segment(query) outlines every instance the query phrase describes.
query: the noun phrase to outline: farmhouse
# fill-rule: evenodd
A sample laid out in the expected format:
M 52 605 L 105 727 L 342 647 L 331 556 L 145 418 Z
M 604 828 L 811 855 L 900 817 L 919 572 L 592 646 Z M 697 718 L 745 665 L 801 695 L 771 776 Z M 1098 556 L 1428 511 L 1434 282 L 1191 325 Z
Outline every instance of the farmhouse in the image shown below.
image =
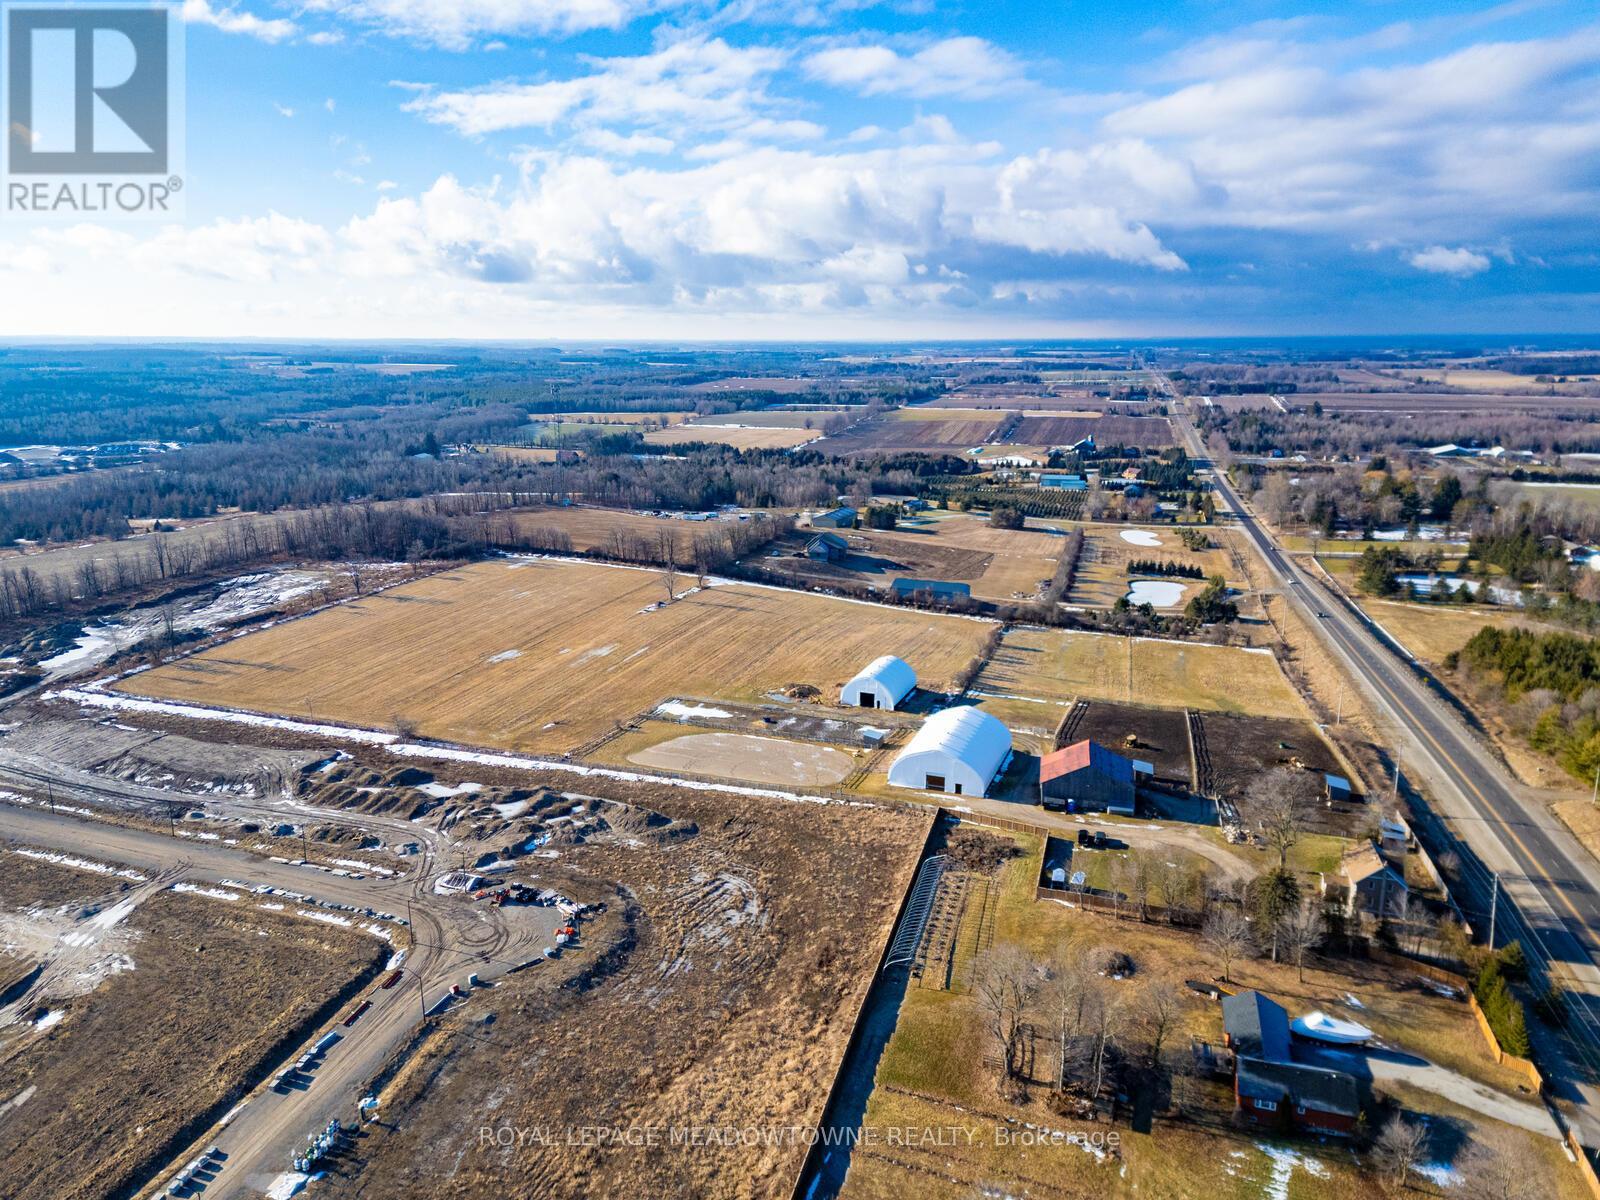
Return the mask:
M 855 527 L 858 515 L 855 509 L 846 505 L 827 512 L 813 515 L 810 522 L 812 529 L 850 529 Z
M 833 562 L 843 558 L 848 554 L 848 543 L 839 535 L 832 533 L 823 533 L 810 540 L 805 547 L 805 555 L 813 560 Z
M 1065 808 L 1069 803 L 1079 809 L 1102 810 L 1121 815 L 1133 815 L 1135 810 L 1135 786 L 1136 764 L 1091 740 L 1084 740 L 1044 756 L 1040 763 L 1041 804 L 1047 808 Z
M 965 583 L 907 578 L 898 578 L 892 581 L 891 588 L 897 597 L 925 596 L 932 600 L 945 601 L 955 598 L 963 598 L 970 597 L 971 591 L 970 586 Z
M 1338 875 L 1331 880 L 1324 874 L 1322 882 L 1322 893 L 1342 893 L 1344 910 L 1347 916 L 1365 913 L 1378 918 L 1398 917 L 1404 914 L 1408 888 L 1403 878 L 1375 847 L 1370 843 L 1346 853 L 1342 858 Z
M 944 710 L 929 717 L 891 766 L 887 781 L 893 786 L 961 795 L 984 795 L 991 782 L 1001 773 L 1011 756 L 1012 742 L 1009 730 L 996 718 L 976 708 L 964 706 Z
M 1293 1062 L 1289 1021 L 1283 1007 L 1257 991 L 1245 991 L 1222 999 L 1225 1042 L 1235 1053 L 1235 1102 L 1241 1116 L 1254 1124 L 1347 1136 L 1355 1130 L 1361 1112 L 1355 1079 L 1345 1072 Z
M 872 662 L 844 686 L 841 693 L 841 703 L 849 706 L 893 710 L 912 693 L 916 685 L 916 674 L 906 662 L 894 656 L 882 656 Z

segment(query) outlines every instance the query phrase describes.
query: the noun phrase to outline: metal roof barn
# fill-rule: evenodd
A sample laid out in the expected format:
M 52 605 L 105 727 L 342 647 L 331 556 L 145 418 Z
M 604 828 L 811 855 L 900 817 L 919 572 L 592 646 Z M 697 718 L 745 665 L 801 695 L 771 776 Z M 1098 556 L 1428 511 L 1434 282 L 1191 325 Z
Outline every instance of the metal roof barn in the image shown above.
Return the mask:
M 998 719 L 971 706 L 946 709 L 930 717 L 890 767 L 888 782 L 893 786 L 963 795 L 984 795 L 991 782 L 997 777 L 1011 757 L 1012 739 L 1008 729 Z
M 886 655 L 876 659 L 847 683 L 841 691 L 841 703 L 850 706 L 894 710 L 916 687 L 916 675 L 912 668 L 900 658 Z

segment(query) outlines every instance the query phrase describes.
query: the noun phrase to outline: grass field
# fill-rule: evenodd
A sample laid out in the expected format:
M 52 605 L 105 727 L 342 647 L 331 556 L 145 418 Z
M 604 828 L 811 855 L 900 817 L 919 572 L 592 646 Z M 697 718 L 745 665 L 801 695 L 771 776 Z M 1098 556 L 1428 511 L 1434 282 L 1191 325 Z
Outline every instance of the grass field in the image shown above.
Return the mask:
M 1410 381 L 1421 381 L 1474 391 L 1523 391 L 1550 392 L 1559 391 L 1560 385 L 1539 381 L 1535 376 L 1499 370 L 1473 368 L 1426 369 L 1399 368 L 1384 373 L 1390 377 Z M 1569 383 L 1592 382 L 1596 376 L 1579 374 L 1565 376 Z
M 992 912 L 994 946 L 1019 945 L 1041 960 L 1070 960 L 1114 948 L 1133 958 L 1134 977 L 1108 984 L 1115 998 L 1129 1003 L 1140 988 L 1166 988 L 1179 1002 L 1167 1043 L 1174 1060 L 1185 1055 L 1189 1035 L 1220 1041 L 1220 1008 L 1184 989 L 1185 978 L 1209 978 L 1218 969 L 1197 937 L 1162 926 L 1117 920 L 1033 899 L 1041 849 L 1036 839 L 1016 837 L 1023 854 L 1002 865 L 983 906 L 968 900 L 956 938 L 958 968 L 950 990 L 926 979 L 910 985 L 865 1113 L 864 1129 L 879 1138 L 854 1155 L 844 1194 L 850 1200 L 887 1200 L 913 1194 L 928 1200 L 964 1200 L 975 1195 L 1061 1196 L 1079 1200 L 1145 1197 L 1305 1200 L 1375 1200 L 1386 1193 L 1357 1157 L 1337 1143 L 1277 1143 L 1260 1133 L 1226 1126 L 1233 1099 L 1225 1085 L 1195 1081 L 1185 1103 L 1221 1118 L 1206 1128 L 1159 1120 L 1153 1135 L 1057 1116 L 1047 1106 L 1052 1056 L 1040 1048 L 1021 1104 L 1000 1098 L 984 1022 L 967 970 L 982 912 Z M 1385 1042 L 1417 1053 L 1501 1091 L 1515 1093 L 1517 1076 L 1493 1063 L 1465 1005 L 1405 985 L 1404 974 L 1363 962 L 1313 961 L 1301 981 L 1294 967 L 1253 960 L 1233 966 L 1235 981 L 1267 991 L 1297 1014 L 1308 1010 L 1347 1011 L 1346 996 L 1355 994 L 1366 1006 L 1359 1015 Z M 1407 1088 L 1396 1098 L 1411 1111 L 1429 1114 L 1436 1139 L 1427 1158 L 1447 1165 L 1471 1141 L 1490 1140 L 1524 1167 L 1538 1194 L 1574 1200 L 1586 1193 L 1556 1141 L 1492 1121 L 1426 1093 Z M 1064 1139 L 1019 1146 L 1005 1134 L 1019 1123 L 1100 1137 L 1115 1129 L 1120 1150 L 1096 1153 Z M 939 1143 L 886 1144 L 889 1129 L 953 1128 L 958 1134 Z M 1419 1195 L 1440 1194 L 1424 1185 Z
M 1579 484 L 1497 481 L 1491 485 L 1491 492 L 1498 503 L 1512 505 L 1524 501 L 1535 504 L 1562 504 L 1573 507 L 1600 508 L 1600 486 Z
M 1171 527 L 1141 528 L 1130 526 L 1125 530 L 1110 526 L 1088 526 L 1068 602 L 1100 610 L 1108 608 L 1128 592 L 1130 564 L 1137 560 L 1169 561 L 1197 565 L 1208 577 L 1221 573 L 1234 587 L 1241 584 L 1233 576 L 1231 559 L 1220 543 L 1231 535 L 1213 530 L 1209 535 L 1218 547 L 1198 552 L 1187 550 Z M 1121 536 L 1123 532 L 1152 537 L 1160 543 L 1156 546 L 1134 544 Z M 1171 581 L 1184 585 L 1186 597 L 1203 587 L 1203 581 L 1173 577 Z
M 1077 698 L 1128 702 L 1167 707 L 1186 707 L 1251 715 L 1304 717 L 1306 708 L 1270 654 L 1246 649 L 1019 626 L 1006 634 L 999 651 L 980 675 L 974 688 L 984 693 L 1065 702 Z
M 1489 606 L 1450 606 L 1439 604 L 1412 604 L 1363 598 L 1360 602 L 1362 607 L 1412 653 L 1427 662 L 1437 665 L 1450 653 L 1461 648 L 1477 632 L 1486 626 L 1548 630 L 1554 627 L 1531 621 L 1514 612 Z
M 739 450 L 756 449 L 786 449 L 803 444 L 821 436 L 820 431 L 800 428 L 715 426 L 711 425 L 681 425 L 666 429 L 653 430 L 645 435 L 645 442 L 654 445 L 673 446 L 696 442 L 707 442 L 727 445 Z
M 913 664 L 924 686 L 944 686 L 979 650 L 991 627 L 987 622 L 858 604 L 804 593 L 740 585 L 715 586 L 659 608 L 666 590 L 657 572 L 585 564 L 520 559 L 477 564 L 263 630 L 121 684 L 137 694 L 372 725 L 410 723 L 427 736 L 520 750 L 569 751 L 623 720 L 676 694 L 750 700 L 790 683 L 811 684 L 827 695 L 879 654 L 896 654 Z
M 656 517 L 624 510 L 571 506 L 518 511 L 507 515 L 520 536 L 534 530 L 560 530 L 570 537 L 573 550 L 579 552 L 605 548 L 612 544 L 617 533 L 644 540 L 653 546 L 663 534 L 672 536 L 679 551 L 687 558 L 695 536 L 716 527 L 713 522 L 694 522 L 670 518 Z

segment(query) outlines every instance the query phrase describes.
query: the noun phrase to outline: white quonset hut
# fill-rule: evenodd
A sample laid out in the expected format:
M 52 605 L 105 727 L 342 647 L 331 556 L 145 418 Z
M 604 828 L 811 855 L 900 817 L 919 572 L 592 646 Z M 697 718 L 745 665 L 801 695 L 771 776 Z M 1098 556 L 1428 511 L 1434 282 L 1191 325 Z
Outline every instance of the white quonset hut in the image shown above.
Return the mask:
M 972 706 L 949 708 L 931 716 L 893 762 L 887 780 L 893 786 L 963 795 L 983 796 L 992 781 L 1000 774 L 1011 757 L 1012 741 L 1008 729 L 996 718 Z
M 848 706 L 894 710 L 916 687 L 916 677 L 912 668 L 904 661 L 894 656 L 883 656 L 875 660 L 846 684 L 841 692 L 841 703 Z

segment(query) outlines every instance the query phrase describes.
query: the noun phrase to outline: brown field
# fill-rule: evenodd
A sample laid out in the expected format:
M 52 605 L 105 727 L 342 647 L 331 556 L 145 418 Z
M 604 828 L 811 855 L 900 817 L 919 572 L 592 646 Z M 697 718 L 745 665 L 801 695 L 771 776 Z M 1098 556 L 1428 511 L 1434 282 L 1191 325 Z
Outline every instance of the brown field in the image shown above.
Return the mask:
M 1529 620 L 1515 612 L 1489 606 L 1449 606 L 1441 604 L 1412 604 L 1361 598 L 1360 605 L 1409 651 L 1420 659 L 1437 667 L 1449 653 L 1460 649 L 1473 635 L 1486 626 L 1549 631 L 1557 627 Z
M 807 683 L 828 693 L 881 653 L 897 654 L 913 664 L 926 687 L 945 685 L 979 650 L 991 626 L 986 622 L 862 605 L 801 593 L 739 585 L 717 586 L 648 612 L 666 597 L 660 573 L 597 565 L 521 560 L 480 563 L 251 634 L 119 685 L 138 694 L 368 725 L 412 724 L 425 736 L 518 750 L 569 752 L 627 718 L 676 694 L 752 699 L 790 683 Z
M 847 558 L 830 564 L 801 558 L 759 559 L 756 565 L 815 583 L 839 582 L 887 589 L 894 578 L 907 576 L 969 583 L 974 598 L 1004 602 L 1034 599 L 1052 576 L 1064 543 L 1060 535 L 1039 530 L 1001 530 L 991 528 L 985 519 L 965 514 L 938 514 L 902 526 L 894 532 L 859 530 L 846 534 L 853 550 Z M 799 552 L 806 539 L 801 536 L 787 548 Z
M 803 1129 L 821 1124 L 824 1100 L 929 826 L 929 814 L 898 806 L 861 808 L 749 800 L 639 785 L 628 797 L 672 820 L 674 836 L 659 836 L 639 820 L 623 836 L 602 832 L 565 846 L 540 872 L 570 894 L 606 902 L 606 913 L 584 926 L 584 945 L 558 969 L 579 976 L 572 987 L 536 970 L 509 976 L 458 1015 L 441 1021 L 419 1055 L 383 1095 L 384 1126 L 369 1128 L 350 1167 L 314 1184 L 314 1192 L 345 1200 L 484 1200 L 488 1197 L 649 1197 L 664 1200 L 743 1200 L 790 1195 L 807 1147 L 794 1139 L 755 1149 L 747 1145 L 644 1145 L 566 1139 L 568 1129 L 666 1130 Z M 483 1125 L 561 1131 L 550 1143 L 494 1147 L 479 1142 Z
M 1000 650 L 980 674 L 974 689 L 985 694 L 1022 697 L 1066 703 L 1075 699 L 1106 700 L 1176 708 L 1191 708 L 1267 716 L 1303 716 L 1307 710 L 1271 654 L 1239 648 L 1019 626 L 1005 634 Z
M 1198 565 L 1208 576 L 1221 574 L 1237 587 L 1241 581 L 1230 578 L 1234 573 L 1230 557 L 1221 546 L 1229 534 L 1214 529 L 1208 533 L 1218 548 L 1198 552 L 1187 550 L 1171 528 L 1142 528 L 1159 539 L 1160 547 L 1138 546 L 1120 537 L 1121 529 L 1107 525 L 1084 527 L 1085 537 L 1069 599 L 1072 604 L 1093 608 L 1108 608 L 1128 591 L 1129 567 L 1136 560 L 1171 561 Z M 1184 584 L 1186 598 L 1204 585 L 1203 581 L 1171 576 L 1171 582 Z M 1129 532 L 1142 527 L 1128 526 Z
M 1493 369 L 1473 368 L 1432 369 L 1428 368 L 1398 368 L 1380 373 L 1390 379 L 1442 384 L 1448 387 L 1478 392 L 1537 392 L 1548 395 L 1558 394 L 1563 385 L 1539 381 L 1536 376 Z M 1565 375 L 1568 383 L 1594 382 L 1595 375 Z
M 1013 839 L 1021 853 L 988 876 L 968 874 L 966 899 L 952 941 L 950 982 L 931 972 L 912 982 L 878 1071 L 863 1126 L 877 1135 L 855 1151 L 843 1195 L 848 1200 L 965 1200 L 976 1195 L 1050 1196 L 1067 1200 L 1291 1197 L 1295 1200 L 1376 1200 L 1391 1193 L 1338 1142 L 1282 1141 L 1230 1125 L 1233 1097 L 1225 1082 L 1174 1077 L 1171 1098 L 1197 1118 L 1191 1123 L 1158 1118 L 1152 1135 L 1132 1134 L 1125 1121 L 1085 1123 L 1050 1110 L 1053 1058 L 1044 1050 L 1027 1059 L 1027 1087 L 1018 1103 L 1002 1098 L 972 972 L 978 941 L 1021 948 L 1041 961 L 1071 961 L 1114 948 L 1133 959 L 1134 975 L 1107 985 L 1128 1013 L 1142 988 L 1162 988 L 1178 999 L 1163 1055 L 1175 1070 L 1188 1055 L 1190 1037 L 1221 1041 L 1220 1007 L 1187 991 L 1184 981 L 1215 976 L 1218 967 L 1198 937 L 1157 924 L 1143 924 L 1033 899 L 1042 856 L 1037 838 Z M 1297 1015 L 1315 1009 L 1344 1013 L 1347 994 L 1366 1005 L 1358 1017 L 1390 1045 L 1420 1055 L 1520 1100 L 1515 1074 L 1493 1063 L 1467 1006 L 1418 987 L 1406 971 L 1369 962 L 1312 956 L 1302 980 L 1293 966 L 1256 958 L 1235 965 L 1231 973 L 1238 985 L 1262 989 Z M 1537 1195 L 1573 1200 L 1587 1195 L 1577 1170 L 1565 1161 L 1559 1142 L 1481 1116 L 1421 1090 L 1380 1083 L 1406 1110 L 1428 1115 L 1432 1136 L 1425 1158 L 1448 1165 L 1472 1142 L 1487 1142 L 1515 1159 Z M 1100 1138 L 1114 1130 L 1121 1144 L 1094 1154 L 1068 1140 L 1005 1138 L 1020 1123 Z M 941 1141 L 889 1140 L 898 1129 L 959 1131 Z M 1450 1195 L 1423 1183 L 1417 1195 Z M 1125 1044 L 1137 1045 L 1142 1034 L 1130 1028 Z
M 282 1036 L 310 1022 L 327 1000 L 363 973 L 378 970 L 388 950 L 364 934 L 242 905 L 160 890 L 146 899 L 117 928 L 120 944 L 136 968 L 115 973 L 86 994 L 44 1003 L 67 1014 L 53 1029 L 0 1042 L 0 1104 L 30 1090 L 30 1097 L 0 1118 L 0 1193 L 12 1200 L 76 1200 L 132 1194 L 137 1180 L 183 1149 L 185 1124 L 209 1111 L 215 1117 L 243 1092 L 242 1082 L 268 1069 L 270 1052 Z M 104 902 L 119 891 L 106 877 L 5 854 L 0 865 L 0 910 Z M 204 947 L 203 972 L 197 968 L 196 947 Z
M 645 442 L 655 445 L 674 446 L 697 442 L 707 442 L 727 445 L 739 450 L 760 449 L 785 449 L 804 444 L 821 436 L 819 431 L 798 428 L 689 425 L 685 424 L 662 430 L 653 430 L 645 434 Z
M 1091 434 L 1099 446 L 1123 445 L 1151 449 L 1160 449 L 1177 444 L 1170 424 L 1165 418 L 1133 417 L 1112 414 L 1090 419 L 1062 416 L 1038 417 L 1026 416 L 1008 436 L 1021 444 L 1069 445 Z
M 687 559 L 695 536 L 715 527 L 716 522 L 697 522 L 647 515 L 624 510 L 573 506 L 522 510 L 507 515 L 519 537 L 535 530 L 550 529 L 564 531 L 570 538 L 573 551 L 580 553 L 604 549 L 613 544 L 616 531 L 655 545 L 664 533 L 672 536 L 678 551 Z
M 486 452 L 508 459 L 516 461 L 540 463 L 555 463 L 561 451 L 556 447 L 506 446 L 492 446 L 484 448 Z
M 840 456 L 903 450 L 957 453 L 983 444 L 999 429 L 1004 419 L 1003 414 L 968 420 L 947 420 L 922 412 L 913 417 L 898 413 L 859 425 L 847 433 L 826 439 L 818 448 Z

